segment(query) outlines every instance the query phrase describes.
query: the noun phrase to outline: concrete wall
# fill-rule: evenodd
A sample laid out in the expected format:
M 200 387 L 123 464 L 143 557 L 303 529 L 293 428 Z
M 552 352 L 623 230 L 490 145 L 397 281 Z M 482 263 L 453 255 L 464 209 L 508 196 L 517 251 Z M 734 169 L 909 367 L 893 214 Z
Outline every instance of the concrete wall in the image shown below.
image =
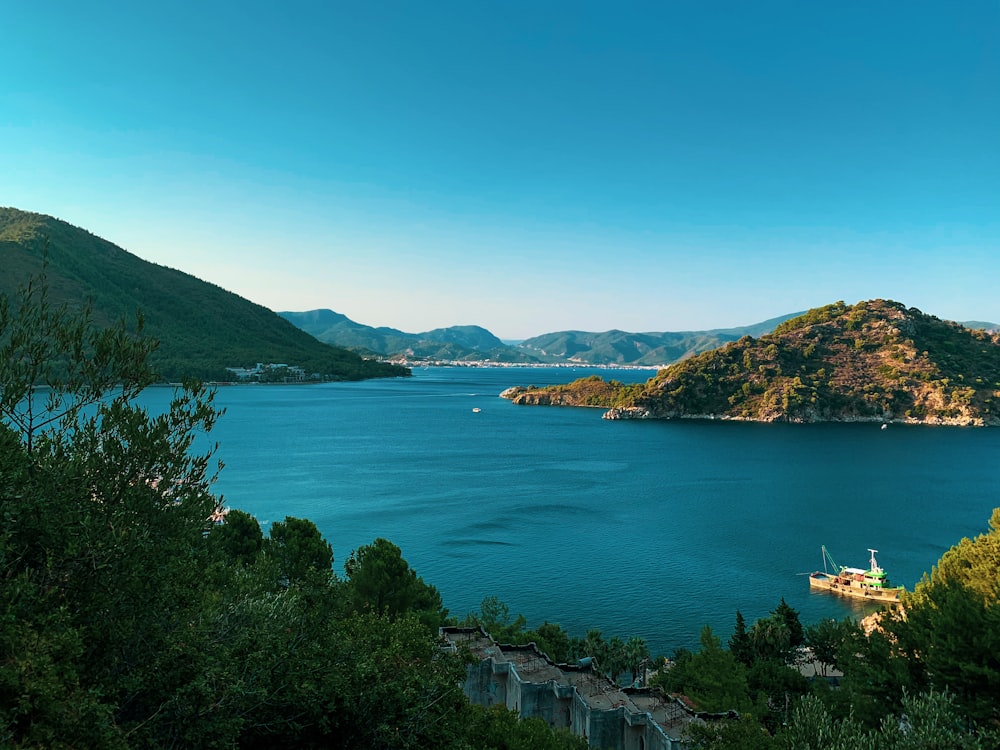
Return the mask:
M 622 706 L 607 709 L 595 708 L 575 686 L 552 680 L 541 682 L 528 682 L 521 677 L 514 662 L 504 660 L 497 647 L 495 653 L 467 666 L 466 679 L 463 687 L 465 694 L 472 703 L 484 706 L 503 704 L 522 718 L 533 717 L 541 718 L 554 728 L 567 728 L 575 734 L 587 738 L 589 746 L 609 750 L 685 750 L 681 742 L 668 736 L 649 714 Z M 509 647 L 518 652 L 526 647 Z M 575 671 L 573 667 L 559 667 Z
M 463 689 L 466 695 L 472 703 L 484 706 L 491 706 L 498 703 L 507 704 L 507 695 L 508 673 L 512 665 L 505 663 L 498 663 L 490 659 L 485 659 L 479 662 L 467 666 L 466 679 Z

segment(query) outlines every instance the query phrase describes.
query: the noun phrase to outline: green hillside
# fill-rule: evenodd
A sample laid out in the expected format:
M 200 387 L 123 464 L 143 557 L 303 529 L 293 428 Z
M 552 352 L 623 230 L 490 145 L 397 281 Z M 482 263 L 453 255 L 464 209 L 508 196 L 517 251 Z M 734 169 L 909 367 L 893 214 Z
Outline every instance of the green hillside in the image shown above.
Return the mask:
M 354 353 L 322 343 L 268 309 L 180 271 L 150 263 L 89 232 L 49 216 L 0 207 L 0 261 L 5 272 L 0 277 L 0 294 L 14 299 L 19 285 L 42 270 L 44 255 L 49 259 L 46 274 L 52 301 L 76 307 L 91 299 L 97 325 L 106 325 L 124 317 L 133 322 L 139 309 L 145 317 L 145 332 L 161 342 L 152 362 L 164 380 L 176 380 L 188 375 L 210 380 L 232 379 L 226 367 L 251 367 L 257 363 L 281 363 L 297 366 L 324 379 L 353 380 L 409 374 L 405 368 L 363 359 Z
M 601 405 L 611 408 L 608 418 L 658 418 L 705 417 L 768 421 L 812 422 L 823 421 L 890 421 L 939 424 L 1000 425 L 1000 335 L 966 328 L 892 301 L 874 300 L 849 306 L 841 302 L 818 308 L 781 324 L 770 334 L 757 339 L 749 336 L 665 368 L 638 390 L 609 392 Z M 556 403 L 594 405 L 592 383 L 562 386 Z M 508 395 L 520 404 L 546 404 L 554 401 L 543 393 L 517 388 Z
M 590 332 L 570 330 L 543 334 L 526 340 L 517 345 L 518 349 L 536 356 L 545 361 L 557 360 L 583 364 L 655 366 L 679 361 L 737 340 L 746 335 L 757 336 L 769 333 L 779 324 L 802 313 L 795 313 L 744 327 L 701 331 L 633 333 L 617 330 L 601 332 Z
M 538 363 L 539 358 L 506 345 L 489 331 L 479 326 L 455 326 L 419 333 L 410 333 L 388 327 L 374 327 L 358 323 L 344 315 L 327 309 L 300 312 L 284 311 L 277 313 L 284 318 L 321 341 L 363 354 L 374 354 L 385 357 L 404 357 L 411 360 L 481 361 Z
M 283 311 L 280 315 L 319 340 L 363 354 L 387 357 L 404 357 L 411 360 L 485 361 L 534 364 L 581 364 L 605 366 L 663 366 L 718 347 L 746 335 L 757 336 L 769 333 L 779 324 L 802 313 L 790 314 L 749 326 L 701 331 L 637 333 L 622 331 L 589 332 L 572 330 L 547 333 L 513 344 L 506 344 L 489 331 L 479 326 L 455 326 L 419 333 L 409 333 L 387 327 L 374 327 L 358 323 L 339 313 L 325 309 L 300 312 Z

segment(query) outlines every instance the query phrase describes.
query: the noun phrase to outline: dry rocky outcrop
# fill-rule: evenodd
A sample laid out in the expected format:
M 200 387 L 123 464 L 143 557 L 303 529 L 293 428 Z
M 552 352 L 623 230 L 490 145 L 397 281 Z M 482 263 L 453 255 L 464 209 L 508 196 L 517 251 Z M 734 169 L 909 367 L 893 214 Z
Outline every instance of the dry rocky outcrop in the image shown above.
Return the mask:
M 841 302 L 818 308 L 778 326 L 773 333 L 757 338 L 747 337 L 665 368 L 641 387 L 605 384 L 594 376 L 562 387 L 510 389 L 507 396 L 520 404 L 605 406 L 607 419 L 708 418 L 770 422 L 872 422 L 1000 427 L 1000 336 L 942 320 L 894 301 L 873 300 L 849 306 Z

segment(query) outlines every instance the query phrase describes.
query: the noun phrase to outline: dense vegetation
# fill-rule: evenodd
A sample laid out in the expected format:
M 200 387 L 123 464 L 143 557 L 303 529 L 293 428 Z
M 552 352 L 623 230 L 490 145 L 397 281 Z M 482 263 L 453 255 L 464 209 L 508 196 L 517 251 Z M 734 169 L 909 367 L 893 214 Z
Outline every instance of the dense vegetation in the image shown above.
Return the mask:
M 989 531 L 974 540 L 964 539 L 943 556 L 939 564 L 904 600 L 902 610 L 882 613 L 868 635 L 853 621 L 828 621 L 802 627 L 795 612 L 782 603 L 769 617 L 757 622 L 748 630 L 739 613 L 727 650 L 707 627 L 698 653 L 677 653 L 674 666 L 655 678 L 663 690 L 683 692 L 707 709 L 737 708 L 742 717 L 692 729 L 692 747 L 710 750 L 772 749 L 777 750 L 853 750 L 860 748 L 922 749 L 927 748 L 996 748 L 1000 743 L 1000 508 L 993 511 Z M 807 647 L 826 673 L 828 666 L 842 673 L 834 689 L 824 679 L 808 683 L 794 667 L 806 654 L 799 646 Z
M 540 388 L 533 386 L 513 387 L 503 392 L 501 396 L 510 400 L 514 403 L 520 405 L 580 406 L 609 408 L 623 405 L 628 403 L 643 390 L 643 384 L 625 384 L 615 380 L 606 381 L 598 375 L 590 375 L 567 384 Z
M 965 328 L 891 301 L 875 300 L 848 306 L 841 302 L 815 309 L 779 325 L 773 333 L 756 339 L 749 336 L 663 369 L 641 389 L 608 388 L 598 405 L 623 409 L 622 413 L 663 418 L 710 416 L 763 421 L 815 421 L 866 420 L 991 425 L 1000 423 L 1000 335 Z M 592 384 L 581 380 L 572 385 L 523 395 L 522 403 L 545 403 L 545 392 L 559 393 L 563 403 L 571 403 L 576 392 L 589 399 L 599 390 Z
M 209 392 L 192 382 L 180 389 L 166 414 L 150 416 L 133 399 L 155 377 L 148 356 L 154 345 L 120 326 L 95 329 L 85 312 L 54 308 L 34 285 L 13 304 L 0 296 L 0 695 L 0 746 L 62 748 L 190 747 L 251 748 L 579 748 L 581 740 L 551 731 L 542 721 L 518 722 L 506 710 L 472 707 L 461 694 L 464 660 L 441 651 L 436 632 L 446 615 L 438 592 L 410 569 L 397 546 L 380 538 L 350 554 L 343 579 L 332 573 L 333 550 L 311 521 L 291 517 L 273 524 L 266 538 L 254 518 L 234 509 L 220 526 L 218 500 L 212 493 L 213 459 L 193 451 L 195 434 L 209 431 L 219 416 Z
M 350 380 L 408 374 L 404 368 L 359 357 L 354 353 L 319 342 L 268 309 L 184 273 L 147 262 L 90 233 L 54 218 L 9 208 L 0 208 L 0 258 L 4 271 L 0 276 L 0 294 L 14 300 L 18 287 L 45 267 L 51 300 L 78 308 L 90 301 L 95 321 L 102 325 L 134 319 L 141 308 L 146 333 L 161 342 L 151 356 L 152 365 L 162 380 L 178 381 L 187 376 L 210 380 L 232 379 L 226 367 L 252 367 L 257 363 L 283 363 L 300 367 L 321 379 Z
M 333 549 L 311 521 L 289 517 L 272 525 L 266 538 L 255 518 L 234 509 L 220 526 L 218 500 L 212 493 L 213 454 L 193 452 L 195 434 L 209 431 L 220 416 L 209 392 L 194 382 L 182 386 L 166 414 L 152 416 L 137 406 L 134 397 L 155 377 L 149 361 L 151 342 L 120 327 L 94 328 L 86 313 L 51 307 L 41 289 L 31 286 L 14 305 L 0 299 L 0 746 L 62 748 L 194 747 L 291 748 L 583 748 L 587 743 L 535 720 L 517 721 L 509 711 L 471 706 L 461 693 L 465 662 L 441 650 L 435 631 L 447 618 L 439 592 L 409 567 L 397 546 L 382 538 L 349 554 L 342 578 L 332 573 Z M 991 748 L 1000 744 L 1000 513 L 995 510 L 987 533 L 956 545 L 904 601 L 905 613 L 886 614 L 869 636 L 851 621 L 804 626 L 783 600 L 771 614 L 748 627 L 739 612 L 727 647 L 706 627 L 697 653 L 680 651 L 652 682 L 666 693 L 682 693 L 704 711 L 739 711 L 741 717 L 692 726 L 690 742 L 700 748 L 894 748 Z M 608 677 L 637 679 L 651 659 L 642 639 L 605 639 L 596 630 L 577 640 L 549 622 L 533 630 L 490 596 L 463 622 L 485 626 L 502 641 L 534 641 L 557 661 L 593 654 Z M 838 688 L 805 680 L 795 668 L 805 647 L 824 665 L 844 673 Z

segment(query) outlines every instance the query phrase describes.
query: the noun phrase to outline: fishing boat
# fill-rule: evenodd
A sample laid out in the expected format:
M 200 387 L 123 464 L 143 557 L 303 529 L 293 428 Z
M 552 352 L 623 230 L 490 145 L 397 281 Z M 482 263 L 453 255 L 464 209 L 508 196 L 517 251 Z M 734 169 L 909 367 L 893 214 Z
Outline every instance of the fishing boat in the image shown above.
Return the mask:
M 811 573 L 809 579 L 810 587 L 856 598 L 877 602 L 899 603 L 901 593 L 906 590 L 902 586 L 890 587 L 886 572 L 878 565 L 875 556 L 878 550 L 868 548 L 871 554 L 869 570 L 837 565 L 824 545 L 822 548 L 824 570 Z M 837 572 L 831 574 L 828 563 Z

